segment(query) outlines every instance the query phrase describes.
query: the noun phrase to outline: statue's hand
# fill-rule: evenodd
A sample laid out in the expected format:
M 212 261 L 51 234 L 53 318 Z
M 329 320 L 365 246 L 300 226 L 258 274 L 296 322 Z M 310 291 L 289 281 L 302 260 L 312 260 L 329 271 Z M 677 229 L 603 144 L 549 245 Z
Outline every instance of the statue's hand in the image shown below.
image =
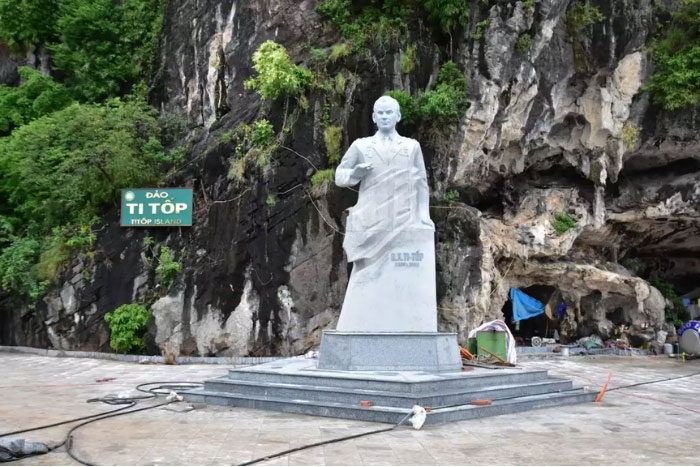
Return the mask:
M 359 179 L 363 179 L 373 168 L 371 164 L 372 163 L 363 163 L 356 165 L 354 169 L 353 170 L 353 177 Z

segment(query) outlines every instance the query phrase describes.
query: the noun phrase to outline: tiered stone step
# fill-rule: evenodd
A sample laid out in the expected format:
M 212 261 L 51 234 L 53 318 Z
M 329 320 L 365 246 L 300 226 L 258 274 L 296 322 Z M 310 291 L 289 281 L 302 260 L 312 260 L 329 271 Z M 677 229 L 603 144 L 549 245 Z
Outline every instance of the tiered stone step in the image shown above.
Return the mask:
M 346 418 L 387 423 L 397 423 L 416 405 L 431 408 L 425 423 L 435 423 L 476 418 L 548 407 L 592 401 L 596 394 L 573 387 L 572 381 L 547 377 L 547 371 L 529 371 L 514 369 L 476 369 L 472 371 L 434 373 L 415 371 L 339 371 L 319 370 L 315 359 L 294 358 L 230 371 L 228 376 L 206 381 L 203 389 L 184 393 L 187 401 L 331 417 Z M 478 406 L 469 404 L 473 399 L 492 399 L 490 406 Z M 361 407 L 360 401 L 370 401 L 371 407 Z

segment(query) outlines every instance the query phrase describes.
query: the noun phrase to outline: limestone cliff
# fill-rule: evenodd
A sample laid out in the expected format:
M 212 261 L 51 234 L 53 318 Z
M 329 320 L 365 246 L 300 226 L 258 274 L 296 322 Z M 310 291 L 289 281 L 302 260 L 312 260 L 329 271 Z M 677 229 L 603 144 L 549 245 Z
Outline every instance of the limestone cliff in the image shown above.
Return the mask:
M 700 275 L 700 151 L 695 108 L 668 113 L 652 103 L 643 86 L 655 66 L 645 46 L 660 13 L 674 7 L 676 2 L 656 0 L 591 1 L 605 17 L 573 38 L 565 22 L 572 0 L 506 1 L 472 1 L 470 26 L 447 42 L 419 20 L 409 28 L 410 41 L 419 43 L 414 70 L 402 74 L 400 47 L 387 47 L 329 65 L 348 80 L 332 106 L 322 92 L 309 92 L 307 110 L 283 100 L 265 104 L 242 84 L 252 75 L 251 56 L 260 44 L 269 39 L 285 45 L 295 63 L 307 64 L 306 44 L 326 48 L 339 41 L 338 33 L 315 12 L 315 0 L 172 0 L 169 4 L 157 62 L 158 86 L 150 97 L 166 121 L 182 122 L 179 137 L 190 146 L 186 162 L 170 179 L 172 186 L 194 186 L 196 196 L 194 228 L 143 231 L 119 228 L 116 211 L 106 215 L 95 258 L 76 257 L 60 285 L 43 299 L 36 311 L 11 310 L 3 326 L 2 343 L 48 345 L 58 348 L 108 350 L 108 331 L 102 315 L 123 303 L 140 300 L 152 303 L 151 351 L 167 348 L 180 355 L 299 354 L 317 345 L 322 329 L 334 326 L 339 314 L 349 270 L 342 250 L 344 210 L 355 203 L 356 192 L 327 185 L 311 187 L 310 175 L 328 164 L 321 123 L 324 118 L 343 129 L 341 149 L 372 132 L 371 103 L 388 89 L 421 90 L 434 84 L 442 57 L 449 55 L 467 75 L 469 107 L 452 129 L 419 128 L 411 136 L 423 142 L 437 232 L 439 322 L 441 329 L 466 333 L 484 320 L 502 317 L 509 287 L 547 289 L 547 299 L 570 304 L 560 328 L 564 340 L 596 332 L 607 338 L 619 322 L 633 323 L 632 343 L 642 344 L 664 325 L 665 298 L 646 281 L 653 272 L 689 290 Z M 280 131 L 289 118 L 294 125 L 268 167 L 255 170 L 239 183 L 228 178 L 234 147 L 221 135 L 264 116 Z M 171 291 L 158 290 L 151 261 L 154 248 L 143 243 L 145 235 L 175 251 L 184 271 Z M 558 214 L 577 220 L 574 227 L 558 233 L 554 226 Z

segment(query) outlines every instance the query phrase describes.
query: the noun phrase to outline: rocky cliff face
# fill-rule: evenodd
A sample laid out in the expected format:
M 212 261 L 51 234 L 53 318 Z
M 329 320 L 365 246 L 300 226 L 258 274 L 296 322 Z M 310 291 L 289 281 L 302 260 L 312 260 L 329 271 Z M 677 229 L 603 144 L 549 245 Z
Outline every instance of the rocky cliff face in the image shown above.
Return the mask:
M 630 0 L 613 2 L 593 1 L 605 18 L 573 37 L 565 22 L 571 0 L 539 0 L 531 8 L 521 1 L 492 1 L 487 4 L 472 1 L 471 22 L 462 35 L 452 37 L 452 57 L 467 74 L 470 106 L 454 127 L 440 130 L 421 128 L 413 135 L 423 143 L 432 191 L 432 216 L 437 226 L 439 316 L 441 329 L 466 333 L 484 320 L 504 317 L 510 287 L 544 291 L 545 301 L 570 305 L 560 324 L 565 341 L 595 332 L 607 338 L 621 322 L 632 323 L 632 344 L 647 342 L 664 323 L 664 297 L 644 279 L 655 273 L 689 290 L 700 273 L 700 161 L 695 108 L 669 114 L 652 104 L 642 88 L 654 65 L 644 46 L 659 13 L 675 7 L 672 1 Z M 351 57 L 330 66 L 348 79 L 343 93 L 329 106 L 329 96 L 311 92 L 307 111 L 284 101 L 265 105 L 242 84 L 252 73 L 251 55 L 268 38 L 284 45 L 298 62 L 304 60 L 304 43 L 327 48 L 340 38 L 316 13 L 314 1 L 171 0 L 167 13 L 157 70 L 159 85 L 151 97 L 167 122 L 180 122 L 179 137 L 189 144 L 188 162 L 171 177 L 172 186 L 194 186 L 196 195 L 194 228 L 147 231 L 118 228 L 117 213 L 107 215 L 94 258 L 76 258 L 61 284 L 35 310 L 6 310 L 2 339 L 7 343 L 108 350 L 108 332 L 102 316 L 122 303 L 140 300 L 152 303 L 151 350 L 166 349 L 184 355 L 298 354 L 318 344 L 322 328 L 333 328 L 339 314 L 349 270 L 342 250 L 344 210 L 355 202 L 356 192 L 327 185 L 311 188 L 310 175 L 328 164 L 320 121 L 329 118 L 343 130 L 341 151 L 354 139 L 372 133 L 371 105 L 384 91 L 424 89 L 435 81 L 442 53 L 450 48 L 419 22 L 410 28 L 411 39 L 419 43 L 414 72 L 402 74 L 398 47 Z M 267 168 L 253 170 L 242 183 L 227 179 L 233 147 L 220 135 L 264 115 L 279 129 L 292 118 L 293 128 Z M 170 291 L 159 290 L 150 258 L 166 244 L 184 266 L 179 281 Z M 558 235 L 553 223 L 562 213 L 576 220 L 576 226 Z M 481 40 L 473 38 L 479 22 L 489 18 Z M 460 201 L 446 201 L 444 194 L 456 190 Z M 155 248 L 142 242 L 147 234 L 155 238 Z M 526 48 L 518 42 L 525 33 L 531 38 Z

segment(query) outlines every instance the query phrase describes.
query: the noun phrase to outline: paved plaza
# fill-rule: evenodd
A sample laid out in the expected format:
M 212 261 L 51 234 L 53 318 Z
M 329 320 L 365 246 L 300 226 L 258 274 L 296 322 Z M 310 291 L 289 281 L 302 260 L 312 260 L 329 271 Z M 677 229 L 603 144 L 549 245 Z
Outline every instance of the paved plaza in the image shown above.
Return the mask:
M 700 381 L 698 376 L 608 392 L 602 402 L 553 408 L 477 420 L 426 426 L 417 431 L 410 427 L 310 449 L 266 461 L 258 465 L 368 465 L 599 464 L 645 465 L 652 464 L 698 464 L 696 441 L 700 436 Z M 231 465 L 306 444 L 381 428 L 389 425 L 245 409 L 198 405 L 190 412 L 173 411 L 182 403 L 100 421 L 84 427 L 75 432 L 74 451 L 83 459 L 97 465 Z M 168 365 L 125 363 L 106 360 L 44 357 L 0 352 L 0 433 L 61 421 L 114 409 L 101 403 L 86 403 L 87 399 L 113 394 L 134 396 L 134 386 L 146 382 L 197 381 L 226 374 L 227 365 Z M 575 383 L 599 389 L 612 371 L 612 387 L 679 376 L 700 372 L 700 361 L 682 362 L 663 357 L 572 357 L 553 360 L 532 359 L 519 362 L 524 369 L 549 369 L 551 375 L 574 379 Z M 62 448 L 46 455 L 18 461 L 13 465 L 77 465 Z M 40 441 L 51 445 L 62 442 L 71 424 L 20 435 L 30 441 Z M 155 401 L 145 401 L 138 406 L 152 405 Z

